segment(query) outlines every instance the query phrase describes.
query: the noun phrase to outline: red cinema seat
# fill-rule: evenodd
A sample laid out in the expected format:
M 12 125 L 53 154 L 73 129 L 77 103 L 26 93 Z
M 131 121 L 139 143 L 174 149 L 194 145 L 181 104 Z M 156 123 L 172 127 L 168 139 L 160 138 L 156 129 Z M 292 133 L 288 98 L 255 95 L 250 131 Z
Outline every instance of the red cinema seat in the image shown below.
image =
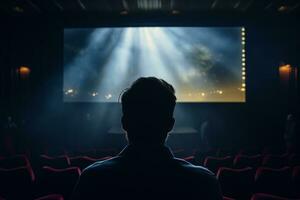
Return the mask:
M 4 169 L 0 168 L 0 194 L 6 199 L 28 199 L 32 198 L 33 192 L 33 186 L 35 178 L 33 171 L 28 167 L 17 167 L 19 168 Z
M 217 177 L 218 179 L 222 189 L 223 195 L 224 195 L 231 198 L 238 199 L 249 199 L 251 196 L 253 188 L 254 180 L 254 173 L 253 169 L 249 167 L 241 169 L 235 169 L 222 167 L 218 170 Z
M 292 181 L 294 193 L 294 195 L 300 199 L 300 166 L 296 166 L 298 167 L 294 167 L 292 175 Z
M 262 193 L 273 194 L 275 195 L 288 197 L 292 195 L 291 190 L 291 169 L 288 167 L 277 169 L 271 168 L 261 167 L 257 169 L 255 176 L 255 188 L 257 193 Z
M 71 164 L 73 166 L 79 167 L 82 170 L 89 166 L 90 165 L 98 161 L 102 161 L 110 158 L 112 157 L 107 157 L 96 159 L 98 158 L 93 158 L 85 156 L 80 156 L 76 157 L 70 158 Z
M 66 168 L 70 166 L 70 160 L 68 156 L 64 155 L 59 156 L 55 157 L 53 157 L 46 155 L 41 155 L 40 158 L 40 165 L 43 166 L 49 166 L 55 168 Z
M 29 160 L 26 155 L 14 155 L 16 156 L 5 157 L 1 157 L 0 160 L 0 168 L 10 169 L 12 168 L 23 167 L 30 166 L 30 164 Z
M 234 167 L 237 168 L 242 168 L 249 167 L 256 168 L 260 166 L 262 161 L 262 156 L 258 154 L 258 155 L 249 156 L 247 155 L 237 155 L 234 160 Z
M 281 155 L 268 155 L 264 156 L 262 163 L 262 166 L 266 167 L 275 168 L 281 168 L 287 166 L 288 166 L 288 154 L 283 154 Z
M 49 195 L 48 195 L 35 199 L 36 200 L 64 200 L 63 196 L 59 194 L 51 194 Z
M 56 169 L 51 167 L 45 166 L 41 169 L 41 174 L 38 183 L 41 193 L 39 196 L 50 194 L 62 194 L 64 198 L 65 199 L 69 199 L 69 198 L 76 183 L 81 173 L 81 170 L 77 167 L 71 167 L 63 169 Z
M 293 199 L 282 197 L 277 196 L 269 194 L 261 193 L 255 193 L 257 194 L 253 194 L 251 198 L 251 200 L 295 200 L 297 199 Z
M 204 167 L 208 168 L 210 170 L 215 173 L 217 172 L 220 167 L 227 167 L 231 168 L 232 167 L 233 159 L 231 156 L 221 157 L 213 157 L 209 156 L 205 158 L 204 163 Z
M 227 197 L 223 196 L 223 200 L 234 200 L 234 199 Z

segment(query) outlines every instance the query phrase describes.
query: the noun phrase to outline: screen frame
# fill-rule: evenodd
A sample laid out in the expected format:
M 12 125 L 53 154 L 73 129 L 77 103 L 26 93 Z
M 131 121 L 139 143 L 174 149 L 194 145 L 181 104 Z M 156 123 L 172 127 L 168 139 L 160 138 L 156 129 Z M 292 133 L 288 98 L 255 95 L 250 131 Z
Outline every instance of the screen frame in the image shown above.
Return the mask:
M 245 84 L 245 98 L 243 102 L 239 101 L 235 102 L 235 101 L 214 101 L 184 102 L 186 101 L 175 102 L 178 104 L 245 104 L 248 102 L 247 93 L 247 58 L 247 28 L 245 23 L 225 23 L 222 21 L 217 22 L 215 18 L 211 18 L 210 20 L 204 21 L 199 20 L 200 15 L 191 15 L 188 17 L 184 16 L 169 16 L 163 17 L 156 15 L 150 15 L 138 18 L 137 18 L 132 15 L 128 16 L 123 16 L 122 18 L 119 16 L 110 18 L 110 19 L 103 18 L 95 20 L 90 20 L 83 21 L 88 16 L 84 16 L 84 19 L 78 20 L 77 23 L 71 23 L 77 21 L 73 19 L 71 20 L 65 20 L 62 28 L 62 32 L 63 42 L 64 43 L 64 29 L 89 28 L 115 28 L 138 27 L 221 27 L 219 28 L 238 27 L 243 28 L 245 33 L 244 38 L 243 50 L 242 55 L 243 53 L 245 59 L 243 68 L 244 66 L 245 78 L 242 83 Z M 64 101 L 64 92 L 62 89 L 62 99 L 63 103 L 72 104 L 121 104 L 120 100 L 117 102 L 91 101 L 90 102 L 84 101 Z M 64 51 L 62 51 L 62 60 L 64 57 Z M 62 61 L 62 69 L 64 64 L 64 61 Z M 153 16 L 153 18 L 150 17 Z

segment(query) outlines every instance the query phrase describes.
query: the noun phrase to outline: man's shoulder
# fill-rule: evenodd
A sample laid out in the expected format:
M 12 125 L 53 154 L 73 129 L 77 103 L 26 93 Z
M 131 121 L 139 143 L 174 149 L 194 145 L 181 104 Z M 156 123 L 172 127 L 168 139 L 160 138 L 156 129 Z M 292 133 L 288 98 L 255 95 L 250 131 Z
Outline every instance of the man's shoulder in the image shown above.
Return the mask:
M 186 161 L 182 159 L 176 158 L 173 159 L 180 165 L 180 166 L 183 170 L 189 173 L 202 176 L 205 176 L 209 178 L 212 177 L 214 178 L 215 177 L 214 173 L 207 169 L 207 168 L 200 166 L 192 164 L 191 163 Z
M 83 170 L 83 172 L 84 174 L 96 172 L 104 171 L 112 169 L 118 166 L 119 160 L 120 162 L 121 157 L 117 156 L 102 161 L 98 161 L 92 164 Z

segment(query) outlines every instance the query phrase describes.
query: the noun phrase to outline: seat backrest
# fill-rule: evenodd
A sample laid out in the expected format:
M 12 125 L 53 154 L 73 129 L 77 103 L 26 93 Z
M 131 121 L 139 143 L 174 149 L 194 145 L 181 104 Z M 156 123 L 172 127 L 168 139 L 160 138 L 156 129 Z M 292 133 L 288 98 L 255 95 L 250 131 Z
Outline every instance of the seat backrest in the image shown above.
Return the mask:
M 47 196 L 40 197 L 34 200 L 64 200 L 63 196 L 59 194 L 51 194 L 49 195 L 45 195 Z
M 68 156 L 64 155 L 59 156 L 55 157 L 53 157 L 46 155 L 41 155 L 40 158 L 40 165 L 43 166 L 49 166 L 55 168 L 66 168 L 70 166 L 70 160 Z
M 257 193 L 267 193 L 282 196 L 287 196 L 287 197 L 291 196 L 291 169 L 288 167 L 284 167 L 279 169 L 263 167 L 259 167 L 256 172 L 255 177 L 255 189 Z
M 30 164 L 29 160 L 26 155 L 14 155 L 16 156 L 5 157 L 1 157 L 0 160 L 0 168 L 10 169 L 13 168 L 23 167 L 30 166 Z
M 112 157 L 97 158 L 93 158 L 86 156 L 79 156 L 71 158 L 70 157 L 71 165 L 72 166 L 78 167 L 82 170 L 92 164 L 98 161 L 100 161 L 111 158 Z
M 292 199 L 277 196 L 269 194 L 261 193 L 256 193 L 252 195 L 251 200 L 290 200 Z
M 218 169 L 221 167 L 232 167 L 233 159 L 231 156 L 221 157 L 217 157 L 207 156 L 204 161 L 204 166 L 210 170 L 215 173 L 217 173 Z
M 9 199 L 24 199 L 31 198 L 33 193 L 33 186 L 35 179 L 34 173 L 33 172 L 31 168 L 27 167 L 20 167 L 16 168 L 6 169 L 0 168 L 0 193 L 4 198 Z
M 234 200 L 234 199 L 224 196 L 223 195 L 223 200 Z
M 222 167 L 218 170 L 217 177 L 220 183 L 222 190 L 224 196 L 236 199 L 248 199 L 251 197 L 254 181 L 254 171 L 252 168 L 248 167 L 241 169 L 236 169 L 230 168 Z
M 262 166 L 266 167 L 275 168 L 281 168 L 287 166 L 288 166 L 288 154 L 284 154 L 280 155 L 265 155 L 262 162 Z
M 259 154 L 257 155 L 250 156 L 246 155 L 237 155 L 234 160 L 234 167 L 237 168 L 242 168 L 249 167 L 256 168 L 260 166 L 262 161 L 262 156 Z
M 292 179 L 293 189 L 294 195 L 300 198 L 300 166 L 295 166 L 297 167 L 294 167 L 292 175 Z
M 41 175 L 40 175 L 38 183 L 40 188 L 41 193 L 40 195 L 50 194 L 48 193 L 62 194 L 66 200 L 67 199 L 68 199 L 81 173 L 81 170 L 77 167 L 70 167 L 62 169 L 58 169 L 47 166 L 44 166 L 41 171 Z

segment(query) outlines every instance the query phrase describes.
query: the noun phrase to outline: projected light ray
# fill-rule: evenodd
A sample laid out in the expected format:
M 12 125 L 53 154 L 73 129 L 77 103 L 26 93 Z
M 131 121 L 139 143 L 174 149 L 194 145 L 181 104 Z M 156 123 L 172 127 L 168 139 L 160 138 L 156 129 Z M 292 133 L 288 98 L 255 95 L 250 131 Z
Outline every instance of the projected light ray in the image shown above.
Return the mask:
M 199 86 L 203 85 L 208 86 L 208 83 L 203 84 L 207 78 L 205 78 L 205 73 L 201 72 L 201 68 L 193 65 L 187 57 L 187 52 L 193 49 L 194 44 L 190 44 L 186 42 L 182 42 L 182 43 L 175 46 L 175 38 L 171 37 L 167 31 L 159 30 L 160 33 L 158 37 L 157 36 L 155 41 L 160 41 L 160 40 L 164 41 L 163 46 L 165 48 L 161 48 L 160 51 L 163 55 L 164 61 L 168 69 L 174 69 L 175 71 L 177 80 L 174 85 L 179 93 L 183 93 L 184 91 L 193 90 L 199 89 Z M 205 57 L 211 58 L 211 52 L 207 51 L 203 45 L 198 44 L 202 50 L 205 49 Z M 182 86 L 192 80 L 194 82 L 198 82 L 194 86 L 192 85 L 188 88 Z M 214 86 L 212 82 L 208 80 L 210 85 L 209 84 L 209 88 Z M 184 46 L 181 44 L 185 44 Z
M 132 54 L 130 50 L 133 40 L 133 30 L 129 28 L 123 32 L 121 37 L 119 41 L 118 40 L 119 45 L 112 51 L 111 56 L 114 59 L 110 59 L 108 62 L 104 67 L 103 72 L 105 75 L 102 80 L 99 80 L 99 82 L 97 90 L 100 91 L 104 91 L 106 99 L 110 99 L 112 95 L 110 94 L 112 93 L 116 94 L 122 92 L 118 90 L 113 90 L 110 88 L 119 88 L 123 86 L 124 88 L 124 78 L 127 76 L 123 76 L 127 73 L 130 60 L 132 56 Z
M 178 28 L 174 27 L 170 28 L 158 27 L 141 27 L 139 28 L 111 28 L 89 29 L 92 33 L 89 36 L 84 45 L 73 44 L 71 39 L 68 39 L 69 43 L 65 44 L 65 55 L 69 61 L 65 66 L 64 77 L 64 92 L 74 88 L 72 94 L 65 92 L 65 97 L 71 100 L 78 101 L 109 101 L 116 102 L 121 91 L 130 85 L 133 81 L 142 76 L 155 76 L 164 79 L 172 84 L 176 89 L 179 101 L 243 101 L 244 95 L 239 88 L 241 87 L 241 63 L 242 53 L 240 28 Z M 81 49 L 79 53 L 75 54 L 69 51 L 70 47 L 77 49 Z M 79 39 L 72 34 L 74 40 Z M 224 48 L 233 41 L 235 43 Z M 76 32 L 75 28 L 70 30 Z
M 106 38 L 104 37 L 109 31 L 109 29 L 105 29 L 103 30 L 97 30 L 93 32 L 90 38 L 90 40 L 87 46 L 81 50 L 80 54 L 82 54 L 82 55 L 75 57 L 75 58 L 72 63 L 70 63 L 67 67 L 66 65 L 66 69 L 64 73 L 64 79 L 68 80 L 69 84 L 76 88 L 79 88 L 82 83 L 87 75 L 90 74 L 94 74 L 94 69 L 90 66 L 93 66 L 92 59 L 93 61 L 95 49 L 99 45 L 99 41 L 101 42 Z M 76 77 L 76 79 L 73 78 Z

